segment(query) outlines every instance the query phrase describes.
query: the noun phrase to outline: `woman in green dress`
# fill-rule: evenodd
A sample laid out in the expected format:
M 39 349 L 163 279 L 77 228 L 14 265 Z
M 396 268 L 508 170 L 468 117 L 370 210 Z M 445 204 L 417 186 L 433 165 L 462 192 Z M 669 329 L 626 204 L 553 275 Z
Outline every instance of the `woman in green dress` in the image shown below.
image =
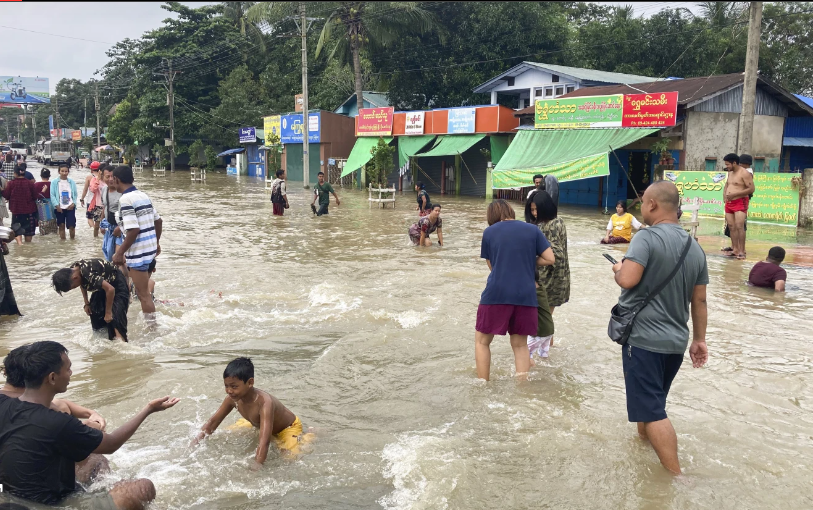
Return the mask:
M 531 213 L 535 213 L 536 224 L 544 234 L 551 244 L 555 258 L 554 265 L 539 268 L 539 284 L 545 287 L 551 312 L 552 315 L 555 308 L 569 301 L 570 295 L 570 272 L 567 248 L 567 234 L 564 221 L 558 217 L 558 208 L 548 193 L 544 191 L 538 191 L 532 198 L 529 208 Z M 554 339 L 551 339 L 551 347 Z

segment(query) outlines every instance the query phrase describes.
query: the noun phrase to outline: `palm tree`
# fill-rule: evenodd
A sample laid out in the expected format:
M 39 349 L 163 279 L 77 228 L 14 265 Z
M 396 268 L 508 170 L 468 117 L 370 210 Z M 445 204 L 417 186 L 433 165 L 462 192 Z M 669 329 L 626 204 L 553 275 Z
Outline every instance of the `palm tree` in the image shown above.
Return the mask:
M 424 34 L 435 29 L 438 25 L 436 17 L 428 11 L 419 7 L 419 2 L 313 2 L 316 14 L 327 14 L 316 49 L 317 58 L 325 45 L 329 43 L 334 30 L 338 30 L 341 35 L 332 50 L 328 58 L 338 58 L 343 63 L 352 63 L 354 74 L 358 108 L 363 108 L 362 73 L 360 54 L 365 47 L 384 47 L 410 33 Z M 266 22 L 273 26 L 298 12 L 299 2 L 259 2 L 248 10 L 248 19 L 255 22 Z
M 719 27 L 726 25 L 732 20 L 739 16 L 743 9 L 742 2 L 720 1 L 722 2 L 699 2 L 701 16 L 706 19 L 712 26 Z
M 223 16 L 233 21 L 239 29 L 242 36 L 252 42 L 255 47 L 262 53 L 266 50 L 264 35 L 256 23 L 251 22 L 247 17 L 247 13 L 251 7 L 257 2 L 227 1 L 220 4 L 223 6 Z M 243 47 L 243 62 L 247 60 L 248 54 L 247 49 Z

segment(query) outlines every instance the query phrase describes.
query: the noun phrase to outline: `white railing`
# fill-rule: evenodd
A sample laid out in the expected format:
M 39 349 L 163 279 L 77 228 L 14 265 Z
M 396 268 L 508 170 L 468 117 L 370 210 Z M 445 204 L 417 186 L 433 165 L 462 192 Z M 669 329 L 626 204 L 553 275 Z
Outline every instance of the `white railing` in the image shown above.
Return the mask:
M 369 189 L 369 198 L 368 198 L 370 209 L 373 203 L 377 203 L 381 209 L 381 207 L 386 208 L 386 204 L 391 203 L 394 209 L 395 206 L 395 196 L 396 188 L 373 188 L 370 182 Z M 385 193 L 390 193 L 392 196 L 385 198 L 381 196 Z M 378 198 L 373 198 L 374 193 L 378 193 Z

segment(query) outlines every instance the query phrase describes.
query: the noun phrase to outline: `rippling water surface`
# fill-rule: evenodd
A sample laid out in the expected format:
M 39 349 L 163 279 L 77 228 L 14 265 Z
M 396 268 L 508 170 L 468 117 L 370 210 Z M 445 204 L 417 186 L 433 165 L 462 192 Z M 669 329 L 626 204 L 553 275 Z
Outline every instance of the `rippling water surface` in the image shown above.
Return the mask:
M 330 217 L 314 218 L 300 183 L 290 184 L 291 207 L 283 218 L 274 218 L 261 180 L 210 175 L 208 185 L 190 184 L 187 172 L 156 179 L 148 171 L 135 183 L 150 195 L 164 219 L 164 237 L 156 275 L 159 319 L 156 331 L 147 331 L 137 305 L 130 308 L 130 344 L 112 343 L 92 333 L 77 290 L 60 298 L 49 285 L 52 272 L 82 257 L 101 256 L 101 243 L 80 219 L 76 242 L 61 242 L 54 236 L 37 237 L 32 246 L 12 247 L 7 261 L 23 319 L 0 319 L 0 355 L 22 343 L 45 339 L 61 341 L 69 348 L 75 374 L 66 397 L 100 412 L 114 430 L 152 398 L 169 394 L 183 398 L 174 409 L 151 416 L 122 450 L 109 457 L 115 474 L 93 486 L 99 490 L 123 477 L 150 477 L 159 492 L 153 508 L 317 509 L 666 508 L 811 508 L 813 503 L 810 475 L 813 462 L 813 312 L 813 254 L 810 236 L 795 237 L 793 229 L 749 225 L 749 260 L 744 263 L 720 257 L 719 222 L 704 219 L 700 240 L 709 255 L 709 366 L 698 370 L 685 363 L 674 384 L 667 409 L 678 433 L 683 476 L 675 479 L 662 470 L 652 449 L 637 439 L 633 425 L 627 424 L 619 349 L 606 338 L 607 316 L 619 293 L 603 251 L 621 255 L 626 248 L 598 246 L 608 217 L 588 209 L 561 208 L 568 229 L 572 284 L 572 301 L 556 311 L 556 343 L 550 358 L 534 369 L 529 383 L 516 383 L 508 338 L 498 337 L 493 344 L 492 381 L 486 385 L 475 378 L 473 348 L 475 311 L 489 270 L 478 256 L 486 203 L 479 199 L 435 197 L 443 206 L 445 248 L 411 248 L 406 233 L 415 216 L 412 193 L 400 198 L 395 210 L 368 209 L 366 193 L 337 189 L 343 205 L 331 204 Z M 186 447 L 223 398 L 222 372 L 228 360 L 245 355 L 254 359 L 257 386 L 275 395 L 319 435 L 311 453 L 292 463 L 272 452 L 261 472 L 247 469 L 257 443 L 257 431 L 225 431 L 236 413 L 196 451 Z M 749 268 L 776 243 L 789 248 L 788 293 L 777 294 L 745 286 Z

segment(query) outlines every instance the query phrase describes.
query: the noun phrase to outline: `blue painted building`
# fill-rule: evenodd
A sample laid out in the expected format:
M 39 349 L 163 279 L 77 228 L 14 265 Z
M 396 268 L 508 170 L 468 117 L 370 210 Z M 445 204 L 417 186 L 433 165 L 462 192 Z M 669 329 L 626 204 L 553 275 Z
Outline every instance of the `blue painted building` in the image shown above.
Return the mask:
M 362 108 L 374 108 L 391 106 L 386 93 L 370 91 L 363 91 L 362 94 L 363 104 Z M 349 97 L 338 107 L 334 111 L 334 113 L 351 117 L 357 117 L 359 108 L 356 94 L 354 94 Z
M 809 117 L 789 117 L 786 122 L 783 140 L 782 168 L 784 171 L 799 172 L 807 168 L 813 168 L 813 118 Z M 795 94 L 796 97 L 809 106 L 813 108 L 813 98 Z

